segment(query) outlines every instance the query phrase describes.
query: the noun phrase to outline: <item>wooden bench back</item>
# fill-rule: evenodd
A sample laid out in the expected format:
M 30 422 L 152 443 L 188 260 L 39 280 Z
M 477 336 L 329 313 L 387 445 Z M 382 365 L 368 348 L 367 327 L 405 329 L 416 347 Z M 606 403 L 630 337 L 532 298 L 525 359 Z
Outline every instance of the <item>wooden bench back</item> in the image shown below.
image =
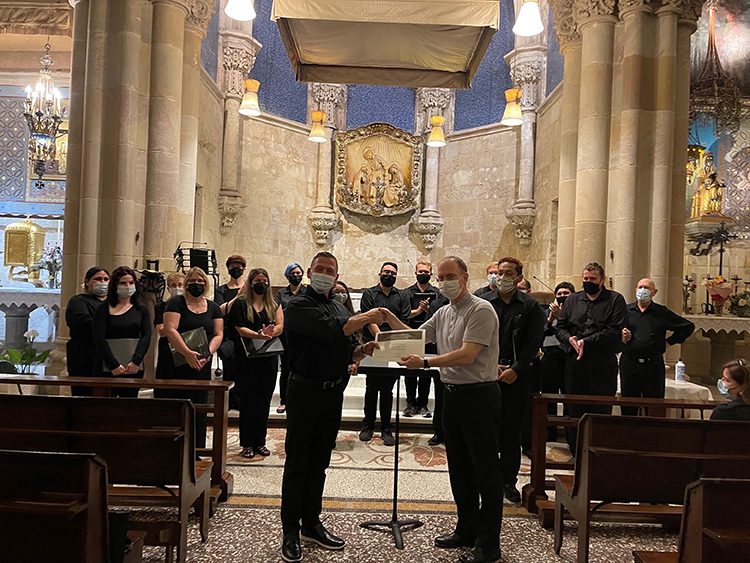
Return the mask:
M 605 502 L 640 502 L 682 504 L 686 486 L 702 476 L 717 477 L 750 478 L 750 441 L 746 438 L 750 432 L 750 424 L 743 422 L 709 421 L 599 415 L 585 415 L 580 421 L 575 474 L 574 494 L 588 490 L 589 498 Z
M 99 563 L 106 560 L 108 552 L 107 473 L 105 463 L 95 455 L 79 454 L 24 452 L 0 450 L 0 559 L 17 563 L 36 563 L 40 561 L 55 561 L 61 563 Z

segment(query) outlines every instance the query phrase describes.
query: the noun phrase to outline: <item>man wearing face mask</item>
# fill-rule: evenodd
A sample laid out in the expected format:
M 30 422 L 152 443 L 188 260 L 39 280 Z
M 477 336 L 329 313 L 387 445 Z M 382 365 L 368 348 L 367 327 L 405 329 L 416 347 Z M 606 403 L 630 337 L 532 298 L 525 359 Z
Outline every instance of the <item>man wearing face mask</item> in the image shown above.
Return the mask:
M 428 298 L 421 300 L 416 308 L 411 309 L 408 326 L 413 329 L 418 329 L 427 319 L 427 313 L 430 303 L 439 297 L 439 291 L 429 283 L 432 275 L 432 265 L 428 262 L 418 262 L 415 269 L 416 283 L 403 291 L 412 306 L 415 294 L 426 294 L 433 295 L 432 299 Z M 429 419 L 432 415 L 427 406 L 429 398 L 431 383 L 431 376 L 405 377 L 405 383 L 407 402 L 407 406 L 403 414 L 406 417 L 412 417 L 418 414 Z M 426 344 L 426 353 L 436 354 L 436 350 L 433 344 Z
M 567 355 L 565 386 L 568 394 L 615 396 L 617 389 L 617 354 L 620 346 L 621 332 L 625 325 L 626 313 L 626 304 L 622 295 L 605 287 L 605 274 L 602 266 L 594 262 L 585 266 L 582 274 L 583 290 L 572 294 L 565 301 L 557 325 L 557 338 Z M 596 413 L 611 414 L 611 406 L 587 405 L 569 405 L 570 417 L 579 418 L 586 413 Z M 571 453 L 575 456 L 577 428 L 566 428 L 567 440 L 571 448 Z
M 375 342 L 359 345 L 353 333 L 368 324 L 384 322 L 383 310 L 375 309 L 352 316 L 342 304 L 330 295 L 338 277 L 338 264 L 334 254 L 320 251 L 313 259 L 307 274 L 311 283 L 288 303 L 285 314 L 285 324 L 290 362 L 290 378 L 287 391 L 287 429 L 285 445 L 286 456 L 282 486 L 281 515 L 283 530 L 282 557 L 285 562 L 302 561 L 301 539 L 331 550 L 343 550 L 345 542 L 328 531 L 319 520 L 327 469 L 341 420 L 343 397 L 350 365 L 373 353 Z
M 497 291 L 497 283 L 499 278 L 498 271 L 498 262 L 492 262 L 488 264 L 486 269 L 486 273 L 488 285 L 480 288 L 475 291 L 474 295 L 481 297 L 482 295 L 491 293 Z
M 384 445 L 392 447 L 395 443 L 391 426 L 391 414 L 393 402 L 393 387 L 398 377 L 373 376 L 366 375 L 366 389 L 364 403 L 364 413 L 363 426 L 359 436 L 360 441 L 369 441 L 373 435 L 379 396 L 381 428 L 381 435 Z M 398 268 L 394 262 L 384 262 L 379 273 L 380 283 L 364 290 L 360 305 L 360 309 L 362 313 L 378 308 L 384 308 L 389 310 L 403 323 L 408 322 L 411 312 L 410 302 L 406 294 L 394 287 L 396 281 Z M 375 323 L 370 323 L 363 329 L 363 342 L 370 342 L 375 339 L 375 335 L 382 330 L 392 330 L 391 326 L 387 323 L 379 326 Z
M 681 344 L 693 333 L 695 326 L 692 322 L 676 314 L 663 305 L 657 304 L 652 300 L 658 291 L 652 279 L 644 278 L 638 282 L 636 290 L 636 302 L 627 305 L 626 327 L 622 331 L 622 354 L 620 359 L 621 395 L 627 397 L 665 398 L 665 367 L 663 356 L 667 345 Z M 622 415 L 637 415 L 638 407 L 622 407 Z M 673 332 L 667 339 L 666 335 L 667 331 Z
M 501 412 L 500 445 L 502 476 L 505 498 L 516 504 L 522 500 L 516 484 L 521 462 L 521 440 L 523 417 L 532 389 L 534 374 L 534 362 L 542 343 L 545 323 L 544 314 L 537 301 L 519 288 L 524 266 L 516 257 L 506 257 L 499 260 L 497 291 L 481 295 L 491 304 L 499 319 L 499 348 L 497 378 L 501 391 Z

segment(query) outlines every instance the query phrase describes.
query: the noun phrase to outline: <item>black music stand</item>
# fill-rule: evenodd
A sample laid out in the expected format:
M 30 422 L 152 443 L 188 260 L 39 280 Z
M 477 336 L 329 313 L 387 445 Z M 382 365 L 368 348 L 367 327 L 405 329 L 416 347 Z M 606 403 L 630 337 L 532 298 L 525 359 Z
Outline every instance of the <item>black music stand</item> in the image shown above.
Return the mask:
M 367 356 L 360 364 L 358 371 L 367 375 L 380 376 L 398 376 L 397 382 L 396 399 L 394 460 L 392 517 L 390 521 L 369 521 L 361 523 L 360 527 L 373 530 L 389 532 L 394 536 L 396 549 L 404 549 L 402 532 L 423 526 L 423 522 L 415 519 L 399 520 L 397 512 L 398 506 L 398 478 L 400 431 L 400 398 L 401 376 L 410 377 L 416 377 L 422 375 L 431 375 L 432 370 L 410 370 L 393 362 L 378 362 Z

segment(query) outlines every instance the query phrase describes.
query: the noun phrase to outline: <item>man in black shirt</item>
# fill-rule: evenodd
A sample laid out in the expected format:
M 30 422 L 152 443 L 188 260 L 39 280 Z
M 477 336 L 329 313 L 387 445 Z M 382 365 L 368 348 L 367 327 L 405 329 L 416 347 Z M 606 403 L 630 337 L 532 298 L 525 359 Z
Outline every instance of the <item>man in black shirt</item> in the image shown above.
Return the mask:
M 415 272 L 417 282 L 403 291 L 410 305 L 411 312 L 407 325 L 413 329 L 418 329 L 427 319 L 427 311 L 431 302 L 437 298 L 439 291 L 429 283 L 432 273 L 432 268 L 430 262 L 417 262 Z M 431 375 L 421 375 L 423 376 L 405 378 L 407 406 L 403 414 L 406 417 L 411 417 L 417 414 L 428 418 L 432 416 L 427 406 L 429 398 L 431 382 Z M 434 297 L 420 300 L 415 307 L 414 298 L 415 294 L 429 294 Z M 432 345 L 427 343 L 425 353 L 436 353 L 427 349 Z
M 499 277 L 498 272 L 498 262 L 492 262 L 486 267 L 486 272 L 488 283 L 488 285 L 480 288 L 475 291 L 474 294 L 479 297 L 487 293 L 491 293 L 497 290 L 496 284 Z
M 286 458 L 282 486 L 281 515 L 283 528 L 282 559 L 288 562 L 301 561 L 300 530 L 302 539 L 316 543 L 326 549 L 343 549 L 345 541 L 327 531 L 320 521 L 325 475 L 341 420 L 343 395 L 348 379 L 348 366 L 373 352 L 375 342 L 357 346 L 353 333 L 367 324 L 379 324 L 385 319 L 379 308 L 352 317 L 342 304 L 331 298 L 331 291 L 338 277 L 337 259 L 329 252 L 320 252 L 313 259 L 307 274 L 312 283 L 291 300 L 286 308 L 284 329 L 287 334 L 287 349 L 290 359 L 290 378 L 287 391 L 287 429 L 285 445 Z
M 557 337 L 568 356 L 565 381 L 567 394 L 615 396 L 617 389 L 617 353 L 619 349 L 622 329 L 625 325 L 626 304 L 622 295 L 604 287 L 605 276 L 603 267 L 596 262 L 586 265 L 583 272 L 583 290 L 570 295 L 564 303 L 557 326 Z M 599 406 L 569 405 L 570 417 L 579 418 L 588 412 L 611 414 L 611 406 Z M 577 430 L 574 426 L 566 431 L 571 453 L 575 456 Z
M 393 402 L 393 387 L 398 377 L 392 376 L 378 376 L 366 375 L 366 389 L 364 403 L 364 413 L 363 426 L 359 436 L 360 441 L 369 441 L 373 436 L 379 394 L 380 400 L 381 437 L 385 446 L 393 446 L 395 442 L 391 428 L 391 414 Z M 398 268 L 394 262 L 386 262 L 380 267 L 380 284 L 364 290 L 359 309 L 364 313 L 375 308 L 385 308 L 389 310 L 403 323 L 407 323 L 410 317 L 411 309 L 409 301 L 404 293 L 394 287 L 396 280 Z M 392 330 L 388 324 L 379 325 L 370 322 L 363 330 L 363 342 L 374 341 L 376 333 L 382 330 Z
M 498 379 L 502 397 L 500 442 L 501 466 L 505 497 L 511 502 L 521 502 L 520 492 L 515 488 L 521 461 L 521 439 L 523 418 L 532 389 L 534 374 L 533 363 L 538 354 L 544 335 L 545 320 L 543 311 L 536 300 L 518 288 L 524 265 L 516 258 L 507 257 L 499 260 L 497 291 L 483 294 L 482 297 L 491 303 L 499 318 L 499 338 Z
M 638 282 L 636 293 L 636 302 L 627 305 L 626 327 L 622 331 L 623 351 L 620 360 L 621 392 L 622 397 L 637 397 L 664 398 L 665 390 L 665 367 L 663 356 L 667 345 L 681 344 L 694 332 L 695 325 L 662 305 L 652 302 L 657 292 L 654 282 L 646 277 Z M 622 407 L 622 414 L 627 415 L 637 415 L 638 407 Z M 667 339 L 666 331 L 671 331 L 672 335 Z

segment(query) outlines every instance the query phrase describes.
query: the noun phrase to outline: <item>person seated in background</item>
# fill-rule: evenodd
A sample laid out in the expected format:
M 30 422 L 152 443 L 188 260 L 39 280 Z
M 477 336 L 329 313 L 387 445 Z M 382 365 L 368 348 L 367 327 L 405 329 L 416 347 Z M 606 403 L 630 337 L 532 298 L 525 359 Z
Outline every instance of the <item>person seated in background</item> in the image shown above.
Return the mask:
M 164 321 L 163 317 L 168 301 L 174 297 L 183 295 L 184 291 L 184 275 L 180 272 L 174 272 L 167 275 L 166 280 L 167 292 L 166 299 L 155 304 L 154 311 L 154 325 L 158 333 L 159 338 L 157 347 L 158 355 L 156 370 L 156 378 L 165 378 L 164 374 L 167 367 L 165 367 L 167 357 L 171 355 L 168 341 L 164 327 Z
M 485 294 L 495 292 L 497 289 L 497 283 L 500 277 L 498 273 L 499 267 L 498 262 L 490 262 L 486 268 L 486 272 L 488 283 L 489 284 L 475 291 L 474 295 L 480 297 Z
M 711 420 L 721 420 L 750 421 L 750 367 L 747 360 L 739 358 L 727 362 L 723 367 L 722 377 L 717 383 L 719 391 L 724 397 L 731 401 L 718 406 L 712 411 Z

